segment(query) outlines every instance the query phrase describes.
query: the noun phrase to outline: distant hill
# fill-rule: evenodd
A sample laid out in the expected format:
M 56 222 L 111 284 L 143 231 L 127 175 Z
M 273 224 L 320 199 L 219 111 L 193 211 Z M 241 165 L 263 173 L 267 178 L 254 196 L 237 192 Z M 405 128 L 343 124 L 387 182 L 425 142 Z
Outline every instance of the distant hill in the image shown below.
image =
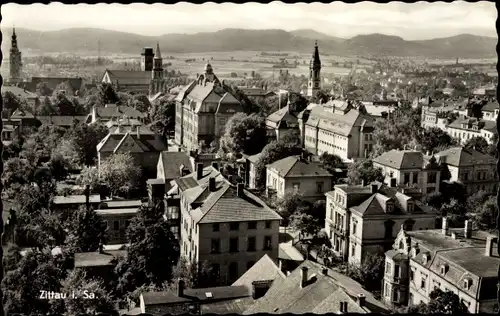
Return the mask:
M 228 51 L 282 51 L 311 52 L 314 40 L 318 41 L 320 52 L 339 55 L 377 55 L 400 56 L 417 56 L 441 58 L 487 58 L 496 57 L 497 38 L 464 34 L 451 37 L 417 41 L 407 41 L 400 37 L 380 34 L 359 35 L 349 39 L 336 38 L 313 30 L 306 29 L 289 32 L 277 29 L 263 30 L 233 29 L 224 29 L 219 31 L 190 34 L 167 34 L 155 37 L 108 30 L 87 28 L 75 28 L 46 32 L 17 28 L 16 32 L 21 50 L 36 52 L 86 53 L 97 52 L 98 40 L 101 40 L 101 50 L 103 54 L 139 54 L 144 46 L 154 47 L 158 40 L 164 53 L 190 53 Z M 6 28 L 1 29 L 5 37 L 1 47 L 3 52 L 8 52 L 10 45 L 9 35 L 13 30 Z

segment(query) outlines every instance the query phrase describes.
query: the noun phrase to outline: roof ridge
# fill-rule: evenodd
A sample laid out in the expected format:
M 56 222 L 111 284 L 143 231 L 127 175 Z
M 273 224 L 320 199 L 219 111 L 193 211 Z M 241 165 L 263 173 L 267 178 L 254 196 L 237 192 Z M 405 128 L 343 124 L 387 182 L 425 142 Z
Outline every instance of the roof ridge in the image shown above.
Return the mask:
M 218 191 L 218 196 L 215 197 L 213 202 L 212 200 L 212 205 L 209 206 L 203 214 L 197 221 L 198 222 L 200 222 L 212 209 L 215 205 L 220 199 L 228 190 L 231 186 L 230 184 L 224 183 L 223 182 L 222 187 L 220 193 Z

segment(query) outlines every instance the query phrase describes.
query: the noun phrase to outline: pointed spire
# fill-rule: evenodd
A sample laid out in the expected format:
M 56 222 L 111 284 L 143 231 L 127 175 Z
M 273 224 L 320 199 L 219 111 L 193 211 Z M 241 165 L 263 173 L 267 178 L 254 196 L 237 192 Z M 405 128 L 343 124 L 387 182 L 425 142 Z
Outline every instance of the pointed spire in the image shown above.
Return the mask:
M 11 36 L 16 37 L 17 37 L 15 30 L 15 26 L 13 26 L 13 35 Z
M 157 42 L 157 45 L 155 54 L 154 58 L 156 59 L 160 59 L 162 58 L 161 55 L 159 44 L 159 42 Z
M 319 56 L 319 52 L 318 45 L 317 41 L 315 41 L 315 44 L 313 56 L 313 64 L 318 65 L 320 65 L 321 64 Z

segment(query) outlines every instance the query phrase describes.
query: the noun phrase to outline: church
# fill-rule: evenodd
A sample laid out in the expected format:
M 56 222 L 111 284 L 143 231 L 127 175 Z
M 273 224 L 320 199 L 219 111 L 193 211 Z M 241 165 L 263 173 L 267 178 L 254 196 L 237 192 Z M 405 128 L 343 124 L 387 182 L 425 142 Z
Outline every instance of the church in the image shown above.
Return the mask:
M 15 32 L 15 28 L 14 27 L 13 32 L 11 39 L 11 44 L 9 60 L 9 71 L 10 69 L 8 85 L 15 85 L 19 84 L 22 80 L 22 55 L 18 47 L 17 36 Z
M 156 51 L 154 53 L 152 47 L 145 47 L 141 55 L 141 68 L 139 71 L 121 70 L 114 70 L 106 69 L 103 75 L 101 82 L 110 84 L 114 87 L 116 91 L 123 91 L 135 94 L 146 94 L 151 98 L 157 94 L 166 92 L 168 89 L 163 67 L 163 61 L 160 50 L 159 43 L 157 43 Z

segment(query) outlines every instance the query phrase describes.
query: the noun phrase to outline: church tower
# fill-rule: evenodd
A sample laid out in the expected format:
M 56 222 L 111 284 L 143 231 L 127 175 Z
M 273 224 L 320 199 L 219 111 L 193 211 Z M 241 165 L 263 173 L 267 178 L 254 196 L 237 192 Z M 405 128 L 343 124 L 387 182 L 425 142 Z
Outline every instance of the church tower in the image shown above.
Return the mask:
M 152 75 L 149 92 L 150 96 L 154 96 L 156 94 L 160 92 L 166 92 L 167 88 L 166 81 L 164 77 L 163 62 L 158 42 L 157 45 L 153 60 L 152 70 L 151 71 Z
M 17 36 L 15 32 L 15 28 L 14 27 L 11 40 L 10 57 L 10 81 L 14 84 L 18 84 L 21 80 L 21 76 L 22 60 L 21 53 L 19 50 L 17 40 Z
M 321 79 L 320 74 L 321 68 L 321 64 L 319 56 L 318 45 L 316 40 L 315 45 L 314 52 L 312 58 L 310 62 L 310 69 L 308 87 L 307 92 L 307 96 L 312 97 L 316 94 L 316 92 L 320 90 L 321 86 Z

